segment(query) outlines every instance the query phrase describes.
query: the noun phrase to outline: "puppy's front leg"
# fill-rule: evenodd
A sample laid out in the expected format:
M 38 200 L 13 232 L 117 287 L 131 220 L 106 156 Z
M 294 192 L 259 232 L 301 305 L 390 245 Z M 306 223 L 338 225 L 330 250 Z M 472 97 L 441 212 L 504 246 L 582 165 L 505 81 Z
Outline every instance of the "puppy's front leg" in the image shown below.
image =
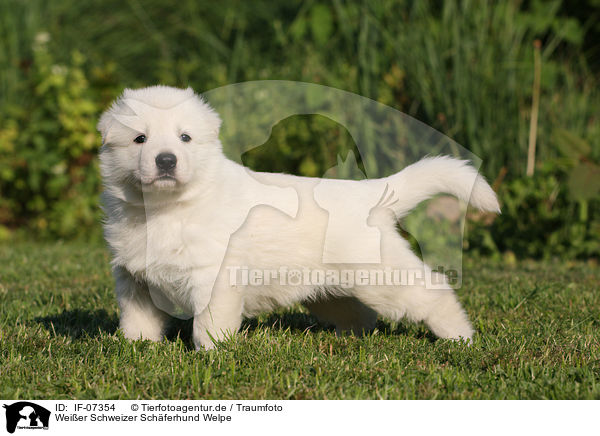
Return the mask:
M 210 349 L 214 348 L 216 343 L 236 333 L 240 327 L 242 319 L 242 288 L 223 284 L 215 286 L 208 306 L 200 313 L 195 315 L 193 325 L 193 339 L 196 350 L 200 350 L 201 348 Z
M 158 309 L 153 303 L 146 285 L 135 280 L 130 273 L 120 266 L 113 269 L 116 285 L 116 294 L 120 309 L 120 328 L 126 338 L 134 340 L 137 339 L 146 339 L 154 341 L 158 341 L 162 340 L 165 325 L 169 317 L 166 313 Z

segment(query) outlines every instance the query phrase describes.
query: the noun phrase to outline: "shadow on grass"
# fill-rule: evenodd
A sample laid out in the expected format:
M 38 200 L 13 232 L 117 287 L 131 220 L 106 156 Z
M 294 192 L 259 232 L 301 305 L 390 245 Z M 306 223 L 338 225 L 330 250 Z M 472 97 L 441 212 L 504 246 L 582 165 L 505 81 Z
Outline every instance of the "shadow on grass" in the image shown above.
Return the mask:
M 313 316 L 307 314 L 295 312 L 286 312 L 282 313 L 275 313 L 257 318 L 245 319 L 240 329 L 242 331 L 246 330 L 250 332 L 264 328 L 270 328 L 280 330 L 288 330 L 292 333 L 302 333 L 309 331 L 314 333 L 321 332 L 326 332 L 335 333 L 335 326 L 318 322 Z M 398 336 L 409 336 L 425 339 L 432 343 L 437 340 L 436 336 L 431 333 L 427 328 L 420 328 L 416 336 L 414 329 L 409 329 L 402 323 L 391 323 L 382 319 L 378 319 L 375 328 L 379 335 Z M 373 333 L 374 332 L 367 332 L 367 336 Z
M 313 332 L 328 331 L 335 331 L 334 327 L 330 325 L 320 323 L 313 317 L 304 313 L 294 312 L 285 312 L 283 313 L 275 313 L 269 314 L 256 318 L 245 319 L 240 330 L 246 330 L 250 332 L 264 328 L 270 328 L 280 330 L 285 330 L 289 329 L 291 333 L 299 333 L 309 331 Z
M 194 349 L 193 342 L 193 337 L 192 333 L 193 329 L 193 319 L 185 320 L 178 319 L 173 317 L 169 322 L 166 329 L 165 336 L 167 340 L 172 341 L 176 340 L 179 337 L 185 344 L 189 349 Z
M 285 330 L 288 329 L 293 333 L 300 333 L 308 331 L 317 333 L 322 331 L 329 332 L 335 332 L 335 327 L 330 324 L 325 324 L 318 322 L 313 316 L 306 314 L 297 312 L 272 313 L 264 317 L 245 319 L 240 330 L 246 329 L 251 332 L 255 330 L 268 327 L 269 328 Z M 376 328 L 379 334 L 397 336 L 413 336 L 415 331 L 409 330 L 403 323 L 391 323 L 385 320 L 377 319 Z M 426 329 L 418 336 L 426 338 L 431 342 L 436 341 L 436 337 Z
M 95 337 L 103 333 L 114 334 L 118 328 L 118 318 L 116 314 L 110 314 L 103 309 L 93 311 L 87 310 L 76 309 L 64 311 L 60 314 L 35 318 L 35 322 L 42 324 L 49 331 L 53 331 L 58 335 L 69 336 L 73 339 L 77 339 L 83 336 Z M 264 315 L 256 318 L 244 319 L 239 331 L 255 332 L 254 331 L 267 328 L 279 330 L 288 330 L 292 333 L 316 332 L 335 332 L 334 326 L 320 323 L 311 315 L 298 312 L 284 312 Z M 193 326 L 193 320 L 181 320 L 173 318 L 170 322 L 165 335 L 168 340 L 175 340 L 179 337 L 188 346 L 193 348 L 192 330 Z M 402 324 L 395 324 L 379 319 L 375 328 L 383 335 L 414 335 Z M 437 339 L 426 329 L 423 336 L 432 343 Z
M 324 331 L 334 331 L 333 327 L 320 324 L 312 317 L 305 314 L 294 312 L 287 312 L 283 313 L 276 313 L 265 315 L 255 318 L 244 319 L 239 331 L 247 331 L 251 332 L 266 328 L 281 330 L 285 330 L 289 329 L 291 333 L 297 333 L 304 332 L 308 330 L 313 332 Z M 179 337 L 186 345 L 193 347 L 193 320 L 186 320 L 172 319 L 168 326 L 165 337 L 169 340 L 175 340 Z
M 58 335 L 69 336 L 75 340 L 86 335 L 92 337 L 98 336 L 103 332 L 110 334 L 114 334 L 118 327 L 118 318 L 115 314 L 109 315 L 107 311 L 103 309 L 93 311 L 87 310 L 76 309 L 72 310 L 66 310 L 59 314 L 43 317 L 38 317 L 33 320 L 41 324 L 49 331 L 54 332 Z
M 336 328 L 332 325 L 324 324 L 319 322 L 312 316 L 308 314 L 297 312 L 276 312 L 274 313 L 262 315 L 254 318 L 244 319 L 239 331 L 247 331 L 251 333 L 263 329 L 286 330 L 296 334 L 309 331 L 313 333 L 324 332 L 334 333 Z M 170 324 L 166 336 L 168 340 L 174 340 L 180 337 L 185 343 L 193 348 L 193 341 L 192 336 L 193 324 L 192 320 L 174 320 Z M 380 334 L 394 336 L 415 336 L 414 329 L 411 330 L 401 323 L 391 323 L 379 318 L 375 327 Z M 424 338 L 431 342 L 435 342 L 437 338 L 428 329 L 422 328 L 416 337 Z

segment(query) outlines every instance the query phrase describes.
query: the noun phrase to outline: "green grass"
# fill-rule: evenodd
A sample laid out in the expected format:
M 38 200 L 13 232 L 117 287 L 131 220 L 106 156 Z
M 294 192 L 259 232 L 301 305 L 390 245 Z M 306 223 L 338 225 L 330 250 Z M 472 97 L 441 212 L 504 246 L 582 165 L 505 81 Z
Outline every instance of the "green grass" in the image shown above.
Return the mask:
M 169 340 L 159 344 L 140 342 L 128 343 L 117 331 L 118 317 L 105 248 L 74 243 L 54 244 L 19 243 L 0 248 L 0 398 L 45 398 L 108 399 L 157 398 L 332 399 L 426 399 L 439 398 L 485 399 L 600 398 L 600 313 L 599 272 L 597 266 L 580 263 L 552 263 L 524 262 L 511 266 L 478 259 L 467 259 L 463 288 L 458 292 L 478 331 L 473 347 L 436 339 L 420 324 L 379 322 L 377 333 L 364 338 L 336 337 L 331 330 L 319 326 L 299 308 L 245 322 L 242 334 L 211 352 L 194 352 L 190 341 L 190 323 L 180 323 L 171 330 Z

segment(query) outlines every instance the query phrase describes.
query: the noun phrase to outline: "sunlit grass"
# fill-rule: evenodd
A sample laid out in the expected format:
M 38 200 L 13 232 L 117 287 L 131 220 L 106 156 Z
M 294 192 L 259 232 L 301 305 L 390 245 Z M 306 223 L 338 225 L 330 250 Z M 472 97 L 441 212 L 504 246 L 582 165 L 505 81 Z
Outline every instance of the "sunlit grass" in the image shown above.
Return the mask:
M 320 325 L 300 307 L 245 322 L 241 333 L 212 352 L 195 352 L 191 343 L 189 322 L 176 323 L 164 343 L 128 342 L 117 332 L 118 316 L 105 248 L 74 243 L 66 244 L 21 243 L 0 248 L 0 398 L 123 398 L 372 399 L 437 398 L 499 399 L 504 398 L 600 398 L 600 295 L 596 289 L 600 276 L 597 269 L 582 263 L 523 262 L 514 267 L 479 259 L 467 259 L 463 286 L 458 292 L 477 330 L 473 347 L 436 339 L 420 324 L 379 322 L 377 332 L 364 338 L 336 337 L 333 331 Z

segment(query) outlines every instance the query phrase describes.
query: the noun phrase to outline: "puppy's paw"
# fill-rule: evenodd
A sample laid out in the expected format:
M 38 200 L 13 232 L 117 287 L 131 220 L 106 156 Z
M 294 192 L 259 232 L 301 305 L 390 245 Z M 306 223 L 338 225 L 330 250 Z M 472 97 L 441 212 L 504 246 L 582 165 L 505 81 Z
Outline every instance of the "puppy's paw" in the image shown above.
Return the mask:
M 451 340 L 456 342 L 460 342 L 464 344 L 469 347 L 471 347 L 473 344 L 473 339 L 472 334 L 469 336 L 464 336 L 460 335 L 457 337 L 450 338 Z
M 473 343 L 473 339 L 474 331 L 469 322 L 467 322 L 462 325 L 458 326 L 454 326 L 451 329 L 447 327 L 446 334 L 440 336 L 454 341 L 462 342 L 469 346 Z
M 452 319 L 446 319 L 448 318 L 440 319 L 428 320 L 428 324 L 434 334 L 440 338 L 463 342 L 468 345 L 473 344 L 473 339 L 474 331 L 470 323 L 463 314 Z
M 150 327 L 141 328 L 138 326 L 125 325 L 121 325 L 120 330 L 122 331 L 125 338 L 131 340 L 149 340 L 153 342 L 158 342 L 163 341 L 164 337 L 162 329 Z
M 194 346 L 196 351 L 208 351 L 216 348 L 216 342 L 219 339 L 217 338 L 207 330 L 200 330 L 194 332 L 193 338 Z
M 216 347 L 215 343 L 211 341 L 207 342 L 209 343 L 194 343 L 195 349 L 197 352 L 200 351 L 207 351 L 215 349 Z

